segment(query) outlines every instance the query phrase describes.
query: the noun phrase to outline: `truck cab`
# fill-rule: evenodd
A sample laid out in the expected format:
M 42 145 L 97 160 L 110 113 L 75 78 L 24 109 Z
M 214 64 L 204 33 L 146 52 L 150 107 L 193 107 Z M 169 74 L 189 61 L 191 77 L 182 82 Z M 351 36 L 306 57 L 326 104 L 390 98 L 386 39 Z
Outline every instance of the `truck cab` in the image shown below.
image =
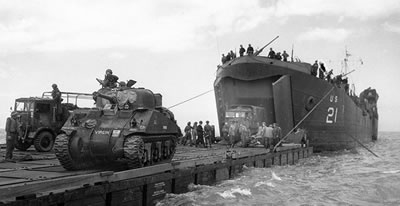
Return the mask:
M 40 97 L 19 98 L 15 100 L 14 111 L 16 111 L 18 115 L 19 126 L 18 137 L 15 143 L 15 147 L 20 150 L 25 151 L 33 144 L 36 150 L 40 152 L 45 152 L 49 151 L 53 148 L 55 136 L 60 133 L 62 127 L 69 116 L 71 110 L 78 108 L 76 104 L 78 98 L 83 98 L 92 99 L 92 95 L 80 93 L 62 92 L 62 97 L 66 99 L 66 103 L 59 103 L 51 98 L 51 92 L 46 92 Z M 72 99 L 76 99 L 75 104 L 70 102 Z
M 251 105 L 231 105 L 233 106 L 229 106 L 225 113 L 225 123 L 226 121 L 230 125 L 236 122 L 240 125 L 241 124 L 245 126 L 250 132 L 250 134 L 256 134 L 258 130 L 258 126 L 262 124 L 260 123 L 266 119 L 264 117 L 265 113 L 265 109 L 262 107 L 255 106 Z

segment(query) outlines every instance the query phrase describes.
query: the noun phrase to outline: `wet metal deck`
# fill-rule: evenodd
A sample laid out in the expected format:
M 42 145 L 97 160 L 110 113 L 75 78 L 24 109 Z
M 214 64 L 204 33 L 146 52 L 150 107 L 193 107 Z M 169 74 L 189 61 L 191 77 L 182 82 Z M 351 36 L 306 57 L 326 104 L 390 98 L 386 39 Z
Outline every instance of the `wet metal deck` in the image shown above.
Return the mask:
M 124 170 L 112 168 L 103 168 L 94 170 L 74 171 L 66 171 L 59 163 L 54 154 L 50 153 L 38 153 L 31 150 L 27 152 L 14 151 L 16 162 L 0 162 L 0 201 L 12 205 L 31 205 L 40 204 L 50 205 L 54 204 L 77 205 L 86 204 L 85 200 L 91 202 L 99 202 L 95 205 L 117 205 L 117 196 L 127 191 L 135 194 L 126 204 L 141 205 L 153 204 L 167 193 L 181 193 L 187 191 L 187 185 L 191 183 L 198 184 L 214 184 L 219 181 L 231 178 L 240 171 L 243 165 L 261 167 L 267 167 L 274 165 L 292 164 L 299 159 L 304 158 L 312 153 L 312 148 L 303 148 L 285 147 L 276 153 L 269 153 L 263 148 L 235 148 L 236 154 L 233 159 L 226 158 L 226 146 L 217 145 L 212 148 L 200 148 L 179 146 L 172 162 L 133 170 Z M 0 156 L 4 156 L 4 149 L 1 149 Z

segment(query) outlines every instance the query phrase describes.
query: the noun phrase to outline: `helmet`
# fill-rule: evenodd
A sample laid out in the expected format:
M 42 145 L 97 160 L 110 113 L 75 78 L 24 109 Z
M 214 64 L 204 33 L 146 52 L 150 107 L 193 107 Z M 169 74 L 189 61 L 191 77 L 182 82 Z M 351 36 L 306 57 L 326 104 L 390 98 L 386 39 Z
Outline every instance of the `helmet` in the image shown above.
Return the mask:
M 11 114 L 12 117 L 17 115 L 19 113 L 15 111 L 12 111 Z
M 106 72 L 107 73 L 113 74 L 111 73 L 113 73 L 111 69 L 107 69 Z

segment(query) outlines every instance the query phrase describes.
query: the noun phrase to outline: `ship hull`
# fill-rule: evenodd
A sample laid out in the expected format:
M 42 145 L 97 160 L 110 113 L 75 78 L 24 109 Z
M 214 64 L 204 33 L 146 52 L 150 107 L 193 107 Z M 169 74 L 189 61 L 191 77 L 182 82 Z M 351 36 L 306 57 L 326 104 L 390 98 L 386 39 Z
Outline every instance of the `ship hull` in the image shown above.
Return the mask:
M 361 143 L 366 143 L 377 139 L 378 118 L 366 112 L 356 104 L 355 98 L 348 95 L 344 88 L 315 77 L 309 74 L 310 64 L 284 62 L 263 57 L 256 57 L 242 57 L 219 68 L 214 85 L 220 129 L 225 121 L 225 110 L 231 105 L 245 104 L 264 107 L 266 111 L 266 124 L 278 123 L 282 129 L 283 136 L 299 123 L 298 128 L 305 129 L 311 146 L 317 151 L 349 149 L 356 147 Z

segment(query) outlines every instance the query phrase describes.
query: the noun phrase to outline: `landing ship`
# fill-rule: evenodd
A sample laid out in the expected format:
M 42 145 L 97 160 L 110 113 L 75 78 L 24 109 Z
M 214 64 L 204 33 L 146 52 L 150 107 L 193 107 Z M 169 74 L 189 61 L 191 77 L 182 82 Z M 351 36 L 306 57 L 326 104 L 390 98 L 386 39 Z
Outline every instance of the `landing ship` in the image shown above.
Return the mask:
M 267 124 L 278 123 L 282 129 L 282 135 L 288 134 L 295 126 L 306 131 L 310 146 L 314 147 L 314 151 L 337 150 L 348 149 L 377 139 L 378 123 L 377 101 L 378 95 L 375 89 L 367 88 L 358 97 L 347 90 L 345 85 L 333 83 L 315 76 L 311 75 L 312 64 L 300 62 L 288 62 L 257 55 L 258 51 L 254 55 L 239 57 L 229 61 L 218 67 L 217 73 L 214 85 L 218 117 L 221 134 L 224 123 L 229 121 L 229 117 L 234 116 L 230 110 L 231 106 L 245 105 L 260 108 L 258 111 L 264 114 L 259 114 Z M 237 114 L 246 118 L 246 114 Z

